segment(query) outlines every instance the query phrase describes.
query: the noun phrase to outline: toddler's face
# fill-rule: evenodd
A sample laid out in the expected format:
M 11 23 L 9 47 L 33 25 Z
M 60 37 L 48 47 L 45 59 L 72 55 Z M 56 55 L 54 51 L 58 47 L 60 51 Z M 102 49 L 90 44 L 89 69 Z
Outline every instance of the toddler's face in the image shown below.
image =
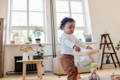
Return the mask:
M 64 31 L 64 32 L 68 34 L 72 34 L 74 31 L 75 26 L 75 22 L 68 22 L 65 24 Z

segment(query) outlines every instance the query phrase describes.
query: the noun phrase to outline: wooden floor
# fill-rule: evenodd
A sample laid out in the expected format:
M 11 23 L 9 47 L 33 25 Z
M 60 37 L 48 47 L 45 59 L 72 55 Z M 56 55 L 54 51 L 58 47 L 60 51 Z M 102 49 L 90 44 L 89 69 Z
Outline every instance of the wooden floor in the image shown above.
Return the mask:
M 111 80 L 111 76 L 113 73 L 117 75 L 119 74 L 120 76 L 120 68 L 116 69 L 109 69 L 99 70 L 97 73 L 100 75 L 101 79 L 102 80 Z M 66 76 L 60 76 L 60 77 L 56 75 L 52 74 L 49 73 L 48 75 L 48 73 L 44 75 L 42 80 L 68 80 L 66 78 L 68 77 Z M 0 78 L 0 80 L 22 80 L 22 75 L 10 75 L 3 78 Z M 28 75 L 26 78 L 26 80 L 41 80 L 39 79 L 38 79 L 36 75 L 34 74 L 32 75 Z M 83 79 L 81 80 L 88 80 L 88 76 L 91 74 L 88 73 L 86 74 L 81 74 L 81 76 Z

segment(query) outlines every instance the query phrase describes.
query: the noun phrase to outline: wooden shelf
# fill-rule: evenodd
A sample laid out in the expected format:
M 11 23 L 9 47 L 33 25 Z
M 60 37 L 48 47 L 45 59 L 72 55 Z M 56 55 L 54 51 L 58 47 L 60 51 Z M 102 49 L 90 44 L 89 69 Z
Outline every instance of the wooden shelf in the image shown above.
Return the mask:
M 114 64 L 114 65 L 116 69 L 117 65 L 115 61 L 116 58 L 118 65 L 119 63 L 119 67 L 120 67 L 120 63 L 116 52 L 110 37 L 108 33 L 104 34 L 102 34 L 101 37 L 100 49 L 102 49 L 102 55 L 101 64 L 100 69 L 102 69 L 102 67 L 104 63 L 103 63 L 105 55 L 108 54 L 109 54 Z M 106 46 L 107 46 L 110 45 L 111 47 L 111 51 L 113 52 L 106 52 L 106 48 L 107 50 Z M 113 54 L 115 56 L 115 60 L 113 56 Z M 103 47 L 104 48 L 102 48 L 102 47 Z
M 103 53 L 106 54 L 116 54 L 113 52 L 114 53 L 107 52 Z

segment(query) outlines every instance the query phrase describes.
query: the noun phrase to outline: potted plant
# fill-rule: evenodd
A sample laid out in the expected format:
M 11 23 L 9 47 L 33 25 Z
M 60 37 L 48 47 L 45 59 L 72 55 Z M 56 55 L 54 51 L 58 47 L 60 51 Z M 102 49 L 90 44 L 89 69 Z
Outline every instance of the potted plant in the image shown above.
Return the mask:
M 42 53 L 38 51 L 37 52 L 37 57 L 36 55 L 37 59 L 43 59 L 44 57 L 43 58 L 43 53 Z
M 38 48 L 36 52 L 37 55 L 33 57 L 35 58 L 33 59 L 44 59 L 44 50 L 43 49 L 44 47 L 41 43 L 40 45 L 39 43 Z M 43 62 L 41 63 L 42 65 L 42 67 L 44 67 Z
M 110 64 L 110 58 L 109 60 L 110 56 L 108 53 L 106 56 L 106 64 Z M 107 46 L 108 52 L 110 52 L 112 48 L 111 49 L 111 45 L 109 45 Z
M 38 48 L 36 52 L 37 56 L 36 54 L 35 59 L 44 59 L 44 52 L 43 48 L 44 46 L 40 44 L 39 43 Z
M 29 43 L 32 43 L 32 39 L 31 36 L 28 36 L 28 39 Z
M 41 40 L 40 37 L 42 34 L 43 30 L 40 28 L 35 28 L 35 30 L 33 32 L 34 36 L 36 39 L 35 38 L 36 43 L 40 43 Z
M 106 64 L 110 64 L 110 58 L 109 60 L 110 55 L 107 54 L 106 57 Z

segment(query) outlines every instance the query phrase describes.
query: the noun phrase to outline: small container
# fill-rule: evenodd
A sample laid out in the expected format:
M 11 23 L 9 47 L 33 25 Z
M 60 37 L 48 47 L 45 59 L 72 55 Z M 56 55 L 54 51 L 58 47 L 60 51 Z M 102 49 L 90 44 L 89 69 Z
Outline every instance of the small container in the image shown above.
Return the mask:
M 28 55 L 29 57 L 28 53 L 23 53 L 23 61 L 27 61 L 28 59 Z

